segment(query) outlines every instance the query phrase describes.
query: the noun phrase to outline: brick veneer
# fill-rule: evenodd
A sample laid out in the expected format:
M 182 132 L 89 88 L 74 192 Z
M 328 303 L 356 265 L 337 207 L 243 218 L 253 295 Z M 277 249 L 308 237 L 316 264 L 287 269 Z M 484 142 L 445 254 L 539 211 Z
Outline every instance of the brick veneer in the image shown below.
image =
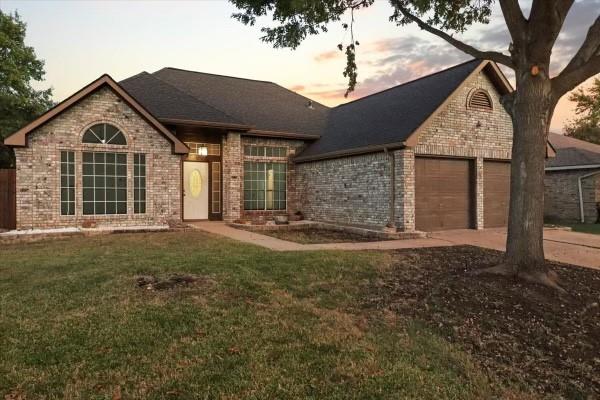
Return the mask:
M 512 141 L 512 121 L 501 105 L 498 91 L 485 73 L 481 72 L 463 86 L 440 113 L 433 118 L 422 132 L 414 149 L 406 149 L 395 152 L 395 213 L 396 225 L 400 230 L 411 231 L 415 229 L 415 177 L 414 156 L 445 156 L 466 158 L 476 160 L 476 228 L 484 228 L 483 195 L 485 188 L 483 177 L 483 164 L 485 159 L 510 160 Z M 302 163 L 297 166 L 298 186 L 302 188 L 301 210 L 311 219 L 356 225 L 382 227 L 389 223 L 390 185 L 390 161 L 384 152 Z M 490 94 L 494 106 L 492 111 L 473 110 L 466 107 L 469 95 L 478 88 L 484 89 Z
M 296 185 L 295 170 L 297 166 L 290 160 L 305 145 L 305 141 L 297 140 L 267 138 L 248 136 L 243 136 L 238 133 L 229 132 L 223 142 L 224 184 L 224 210 L 223 219 L 229 222 L 237 220 L 246 220 L 269 219 L 274 215 L 283 215 L 292 214 L 299 210 L 298 204 L 299 194 Z M 287 162 L 287 210 L 268 211 L 244 210 L 243 195 L 243 178 L 244 174 L 243 167 L 244 161 L 273 162 Z M 287 147 L 288 158 L 244 156 L 244 148 L 247 145 L 282 147 Z
M 313 162 L 301 163 L 296 166 L 297 172 L 297 183 L 301 193 L 300 209 L 308 219 L 322 221 L 361 226 L 384 226 L 389 222 L 390 176 L 390 161 L 384 152 L 361 155 Z
M 181 219 L 180 192 L 180 156 L 172 154 L 170 142 L 143 119 L 108 88 L 102 88 L 28 135 L 28 147 L 15 148 L 17 167 L 17 229 L 47 228 L 79 226 L 92 222 L 98 225 L 125 226 L 164 224 L 173 219 Z M 82 151 L 111 151 L 128 153 L 128 201 L 127 214 L 113 215 L 83 216 L 82 211 Z M 75 216 L 60 216 L 60 154 L 62 150 L 75 152 L 76 190 Z M 89 126 L 102 122 L 110 123 L 120 128 L 127 138 L 127 146 L 82 144 L 81 139 L 83 133 Z M 133 153 L 146 153 L 147 175 L 147 212 L 143 214 L 133 214 Z
M 242 183 L 243 173 L 241 134 L 239 133 L 229 132 L 223 140 L 223 220 L 230 222 L 241 218 Z
M 552 171 L 546 171 L 544 180 L 545 186 L 545 195 L 544 210 L 545 218 L 552 222 L 581 222 L 578 186 L 578 177 L 595 172 L 600 172 L 600 168 L 595 169 Z M 596 175 L 582 180 L 582 189 L 584 208 L 584 217 L 586 223 L 595 223 L 598 217 L 596 205 L 600 200 L 600 175 Z

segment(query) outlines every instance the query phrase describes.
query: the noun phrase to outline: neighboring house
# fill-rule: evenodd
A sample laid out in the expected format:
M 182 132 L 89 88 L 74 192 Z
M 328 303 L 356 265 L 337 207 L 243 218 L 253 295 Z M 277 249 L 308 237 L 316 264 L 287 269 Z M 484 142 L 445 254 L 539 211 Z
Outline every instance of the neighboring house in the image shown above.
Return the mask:
M 391 226 L 405 231 L 504 226 L 507 218 L 512 132 L 511 120 L 498 99 L 512 89 L 496 65 L 488 61 L 474 60 L 331 109 L 273 83 L 166 68 L 151 74 L 144 72 L 117 83 L 105 74 L 5 140 L 16 152 L 17 229 L 81 226 L 163 224 L 173 220 L 245 220 L 270 219 L 273 215 L 302 213 L 308 219 L 380 228 Z
M 545 172 L 545 216 L 548 221 L 565 222 L 577 222 L 594 223 L 599 221 L 600 193 L 600 145 L 595 144 L 554 133 L 549 133 L 549 141 L 555 152 L 555 157 L 547 158 Z

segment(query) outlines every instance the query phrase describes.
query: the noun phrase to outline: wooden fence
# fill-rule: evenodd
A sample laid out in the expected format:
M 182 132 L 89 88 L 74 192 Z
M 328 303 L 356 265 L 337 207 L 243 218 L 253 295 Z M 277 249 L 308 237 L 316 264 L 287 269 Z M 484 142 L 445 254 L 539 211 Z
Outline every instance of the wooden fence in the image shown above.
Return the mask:
M 16 169 L 0 169 L 0 229 L 16 229 Z

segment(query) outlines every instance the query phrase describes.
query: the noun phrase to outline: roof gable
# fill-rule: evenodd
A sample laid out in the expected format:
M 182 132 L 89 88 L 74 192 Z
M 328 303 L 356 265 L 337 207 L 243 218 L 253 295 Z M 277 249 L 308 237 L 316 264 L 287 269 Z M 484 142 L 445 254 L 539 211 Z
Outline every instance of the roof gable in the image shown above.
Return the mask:
M 333 108 L 330 112 L 327 127 L 321 138 L 311 145 L 296 158 L 299 162 L 325 158 L 338 157 L 342 155 L 364 153 L 390 148 L 416 145 L 418 137 L 437 113 L 441 111 L 454 95 L 470 78 L 484 69 L 501 93 L 509 93 L 513 89 L 495 64 L 489 61 L 473 60 L 450 68 L 362 98 Z
M 96 91 L 105 86 L 110 88 L 144 119 L 170 141 L 173 145 L 173 151 L 177 154 L 186 154 L 189 150 L 186 145 L 181 142 L 148 111 L 121 87 L 109 75 L 105 74 L 55 106 L 11 135 L 4 139 L 5 145 L 21 147 L 27 146 L 27 135 L 37 128 L 61 114 L 72 106 Z

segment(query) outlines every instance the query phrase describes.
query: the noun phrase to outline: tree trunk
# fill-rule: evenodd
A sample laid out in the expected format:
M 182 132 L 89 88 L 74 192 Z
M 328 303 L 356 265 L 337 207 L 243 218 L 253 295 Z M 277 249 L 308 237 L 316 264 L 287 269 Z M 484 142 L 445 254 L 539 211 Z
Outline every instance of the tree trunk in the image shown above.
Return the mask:
M 545 268 L 543 242 L 544 182 L 544 168 L 549 125 L 555 106 L 552 95 L 550 80 L 543 74 L 534 75 L 528 70 L 517 71 L 517 89 L 508 107 L 512 118 L 514 130 L 512 153 L 510 199 L 507 247 L 504 264 L 496 271 L 552 286 L 556 286 L 554 276 Z

